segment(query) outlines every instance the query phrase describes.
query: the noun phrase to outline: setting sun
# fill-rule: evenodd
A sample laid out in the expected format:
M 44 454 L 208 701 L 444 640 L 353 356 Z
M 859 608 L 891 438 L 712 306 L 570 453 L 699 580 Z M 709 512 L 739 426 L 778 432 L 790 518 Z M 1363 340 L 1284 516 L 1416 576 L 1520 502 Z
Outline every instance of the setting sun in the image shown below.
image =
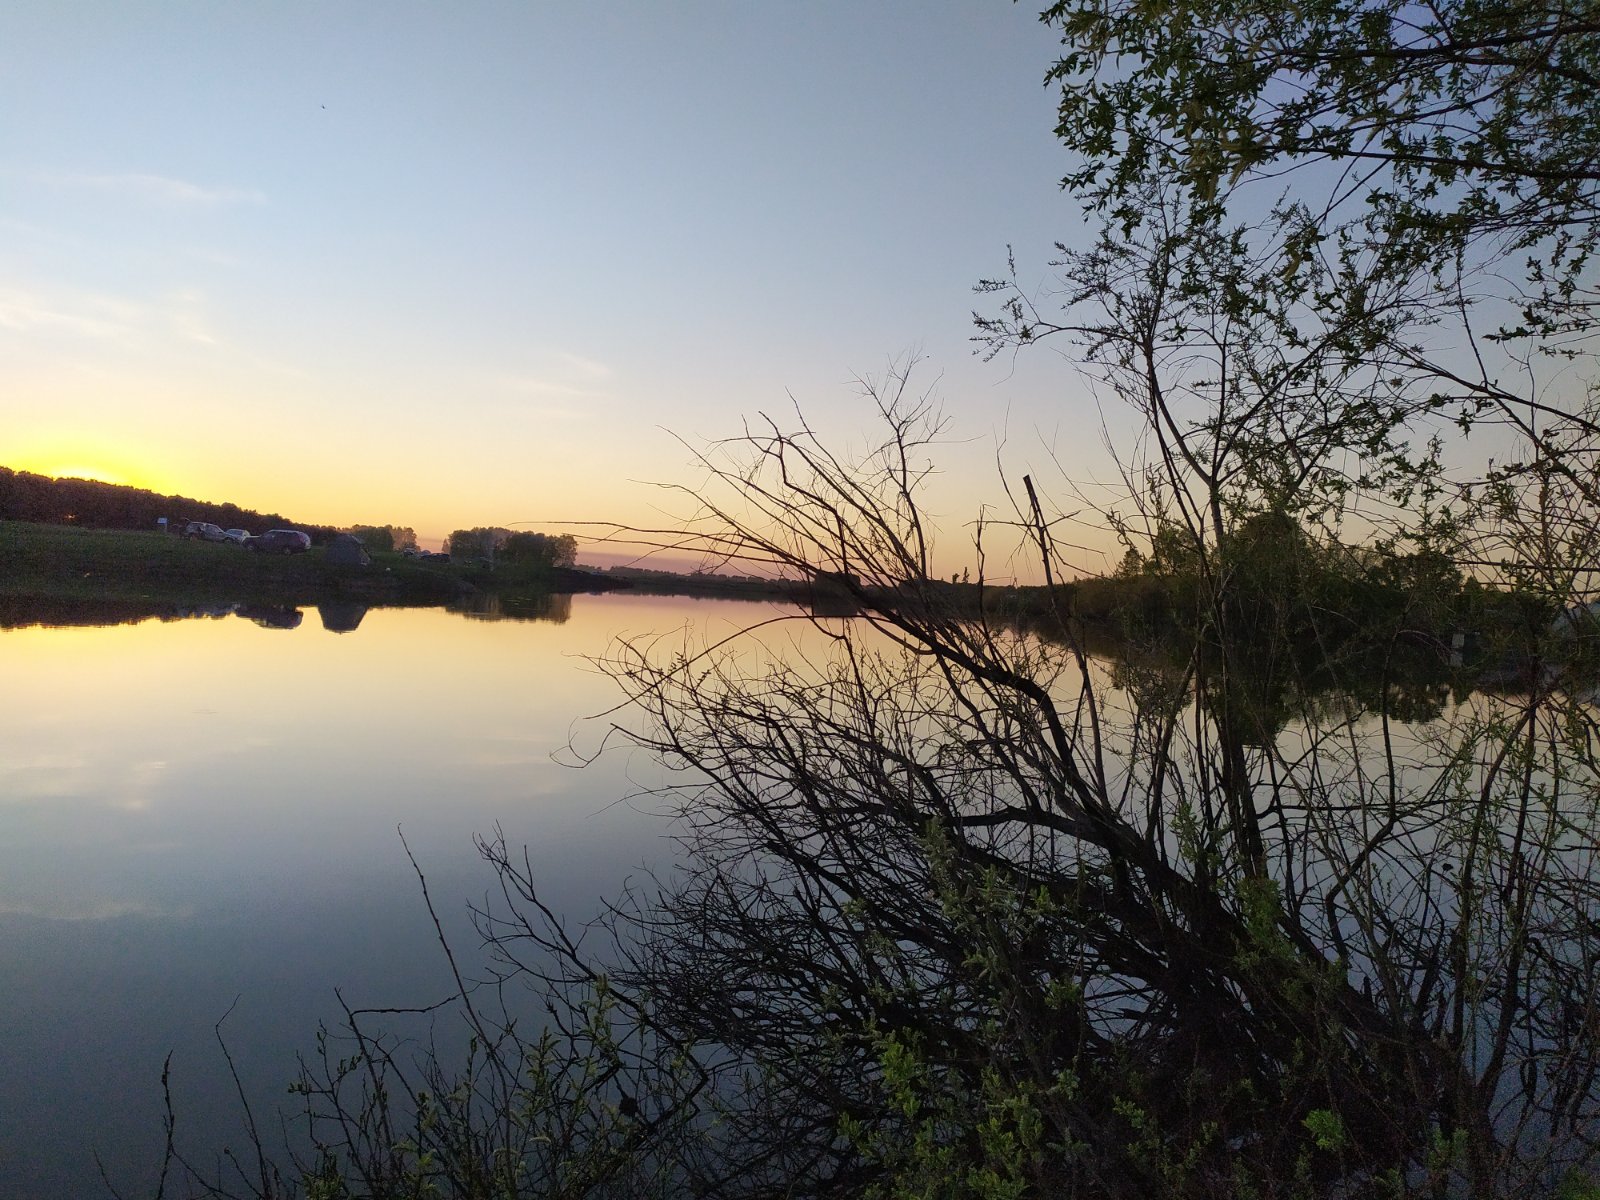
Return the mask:
M 141 439 L 131 438 L 124 443 L 102 436 L 85 436 L 80 429 L 62 430 L 57 437 L 36 437 L 31 445 L 24 436 L 0 464 L 8 468 L 57 479 L 78 479 L 161 492 L 166 490 L 168 471 L 163 468 L 161 449 Z

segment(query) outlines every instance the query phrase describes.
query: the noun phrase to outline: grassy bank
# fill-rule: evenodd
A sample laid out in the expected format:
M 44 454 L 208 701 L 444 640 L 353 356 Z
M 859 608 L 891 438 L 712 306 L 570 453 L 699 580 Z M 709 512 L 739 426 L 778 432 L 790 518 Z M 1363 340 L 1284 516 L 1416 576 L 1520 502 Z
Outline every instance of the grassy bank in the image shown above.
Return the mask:
M 230 544 L 193 541 L 158 532 L 98 530 L 0 520 L 0 593 L 68 601 L 137 601 L 194 604 L 237 602 L 308 604 L 333 600 L 359 600 L 375 604 L 439 604 L 468 592 L 508 588 L 574 590 L 583 580 L 558 577 L 554 574 L 504 571 L 493 574 L 443 563 L 415 561 L 397 553 L 375 553 L 369 566 L 332 563 L 321 546 L 299 555 L 255 554 Z
M 230 544 L 199 541 L 151 531 L 104 530 L 0 520 L 0 599 L 7 596 L 94 605 L 123 603 L 193 605 L 233 602 L 309 604 L 332 600 L 360 600 L 374 605 L 440 604 L 475 595 L 507 597 L 623 589 L 652 593 L 812 604 L 816 599 L 812 585 L 783 581 L 639 571 L 617 574 L 499 562 L 492 571 L 476 560 L 467 563 L 425 562 L 394 552 L 373 552 L 369 566 L 348 566 L 329 561 L 322 546 L 300 555 L 255 554 Z

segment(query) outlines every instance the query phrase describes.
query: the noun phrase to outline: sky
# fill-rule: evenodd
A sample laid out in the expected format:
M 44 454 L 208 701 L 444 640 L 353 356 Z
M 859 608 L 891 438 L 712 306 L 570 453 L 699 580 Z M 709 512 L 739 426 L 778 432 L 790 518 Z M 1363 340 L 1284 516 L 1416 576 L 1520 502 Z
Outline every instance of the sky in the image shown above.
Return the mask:
M 1031 8 L 998 0 L 924 3 L 213 3 L 10 0 L 0 14 L 0 246 L 0 466 L 104 479 L 287 514 L 306 523 L 411 525 L 426 542 L 463 526 L 593 520 L 647 526 L 677 511 L 658 486 L 696 479 L 689 447 L 737 433 L 749 415 L 802 411 L 840 445 L 862 444 L 874 422 L 854 383 L 916 354 L 915 386 L 933 391 L 950 421 L 928 502 L 944 532 L 943 566 L 970 560 L 970 520 L 982 503 L 1004 502 L 996 469 L 1093 471 L 1099 445 L 1093 406 L 1072 368 L 1047 350 L 986 364 L 972 351 L 973 284 L 1003 271 L 1012 246 L 1023 277 L 1045 285 L 1053 244 L 1082 234 L 1082 215 L 1057 184 L 1067 167 L 1044 78 L 1057 44 Z

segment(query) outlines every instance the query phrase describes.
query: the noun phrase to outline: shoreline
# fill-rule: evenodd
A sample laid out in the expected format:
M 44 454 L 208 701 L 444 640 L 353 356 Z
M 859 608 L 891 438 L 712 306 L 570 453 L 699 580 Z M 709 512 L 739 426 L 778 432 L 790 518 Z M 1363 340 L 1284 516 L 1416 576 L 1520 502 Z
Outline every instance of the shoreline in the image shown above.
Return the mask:
M 0 628 L 24 602 L 64 611 L 138 611 L 151 616 L 240 604 L 312 605 L 352 601 L 385 606 L 447 605 L 477 596 L 548 595 L 616 592 L 807 603 L 814 592 L 809 584 L 712 576 L 677 576 L 667 573 L 620 577 L 604 572 L 568 567 L 532 569 L 511 564 L 489 569 L 479 563 L 424 562 L 397 552 L 369 552 L 369 565 L 330 563 L 322 545 L 298 555 L 253 554 L 234 545 L 189 540 L 175 534 L 0 521 Z

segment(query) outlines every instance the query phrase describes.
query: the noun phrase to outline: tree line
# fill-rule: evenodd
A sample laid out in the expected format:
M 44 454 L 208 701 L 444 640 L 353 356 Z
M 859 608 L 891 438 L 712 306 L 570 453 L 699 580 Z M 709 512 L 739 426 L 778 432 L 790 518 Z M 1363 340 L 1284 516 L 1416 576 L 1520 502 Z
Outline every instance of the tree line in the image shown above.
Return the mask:
M 247 528 L 255 532 L 274 527 L 294 527 L 311 533 L 316 540 L 323 540 L 338 531 L 328 525 L 296 524 L 278 513 L 265 513 L 229 503 L 215 503 L 128 486 L 75 478 L 56 478 L 0 467 L 0 519 L 111 529 L 154 530 L 160 517 L 178 525 L 191 520 L 210 522 L 224 528 Z
M 445 543 L 445 550 L 457 561 L 483 560 L 546 569 L 573 567 L 576 561 L 577 539 L 571 534 L 555 535 L 526 531 L 514 531 L 501 527 L 477 527 L 453 531 Z
M 414 530 L 409 527 L 392 526 L 356 525 L 342 530 L 360 540 L 368 551 L 400 551 L 417 548 L 418 544 Z
M 163 517 L 176 529 L 189 521 L 209 522 L 223 528 L 245 528 L 256 534 L 270 528 L 296 528 L 309 533 L 315 542 L 323 542 L 342 531 L 359 537 L 369 550 L 396 550 L 416 545 L 416 535 L 410 527 L 358 525 L 346 528 L 293 521 L 279 513 L 252 510 L 230 503 L 209 502 L 122 485 L 76 478 L 57 478 L 0 467 L 0 519 L 101 529 L 152 530 Z

